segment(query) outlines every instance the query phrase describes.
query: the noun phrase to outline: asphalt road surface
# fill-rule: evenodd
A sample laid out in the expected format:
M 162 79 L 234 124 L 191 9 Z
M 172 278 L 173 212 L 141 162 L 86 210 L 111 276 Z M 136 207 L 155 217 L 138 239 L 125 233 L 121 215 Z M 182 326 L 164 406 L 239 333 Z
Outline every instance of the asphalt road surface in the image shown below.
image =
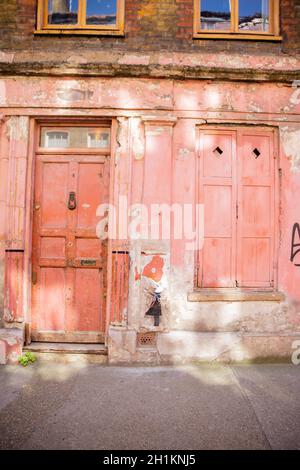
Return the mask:
M 245 449 L 300 449 L 300 366 L 290 365 L 252 365 L 230 366 L 213 365 L 172 367 L 112 367 L 82 363 L 66 364 L 38 362 L 25 368 L 21 366 L 0 366 L 0 449 L 83 449 L 128 450 L 143 449 L 147 450 Z

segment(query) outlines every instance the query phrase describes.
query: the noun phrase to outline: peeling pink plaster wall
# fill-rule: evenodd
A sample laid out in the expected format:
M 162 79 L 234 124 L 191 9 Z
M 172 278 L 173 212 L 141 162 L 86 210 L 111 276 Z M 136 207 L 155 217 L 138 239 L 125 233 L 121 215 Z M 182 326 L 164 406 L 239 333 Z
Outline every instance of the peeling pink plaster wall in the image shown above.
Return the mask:
M 225 125 L 231 123 L 270 125 L 278 127 L 280 131 L 280 158 L 281 178 L 280 190 L 281 226 L 278 274 L 278 286 L 287 296 L 287 304 L 250 303 L 246 305 L 209 305 L 192 305 L 187 302 L 187 294 L 193 287 L 194 255 L 185 251 L 184 241 L 172 241 L 171 246 L 167 243 L 152 243 L 143 244 L 139 241 L 130 247 L 133 274 L 130 280 L 130 303 L 129 320 L 132 324 L 141 325 L 141 295 L 141 280 L 144 267 L 149 261 L 149 251 L 155 256 L 159 253 L 164 257 L 169 290 L 168 309 L 168 325 L 175 328 L 212 330 L 217 327 L 226 329 L 281 330 L 299 329 L 300 269 L 290 262 L 292 224 L 300 221 L 300 213 L 297 203 L 300 197 L 300 180 L 299 165 L 300 101 L 297 89 L 287 85 L 270 83 L 211 82 L 207 81 L 173 81 L 169 79 L 132 79 L 124 78 L 108 79 L 88 78 L 84 79 L 7 77 L 1 80 L 0 93 L 1 112 L 10 122 L 11 135 L 20 137 L 21 128 L 28 134 L 27 117 L 21 122 L 16 116 L 35 115 L 92 117 L 99 116 L 117 117 L 120 129 L 117 137 L 116 170 L 114 198 L 120 193 L 130 195 L 131 202 L 149 204 L 153 202 L 195 202 L 196 141 L 195 136 L 195 127 L 206 122 Z M 13 208 L 2 220 L 5 212 L 1 210 L 2 226 L 8 227 L 5 235 L 2 227 L 1 237 L 3 258 L 3 240 L 10 244 L 17 240 L 16 246 L 22 247 L 23 235 L 13 236 L 15 224 L 13 216 L 18 208 L 21 221 L 25 214 L 22 196 L 25 192 L 24 179 L 26 172 L 27 141 L 18 137 L 13 145 L 2 132 L 0 204 Z M 7 170 L 11 188 L 18 188 L 16 199 L 5 189 Z M 22 164 L 15 162 L 19 157 Z
M 292 234 L 294 223 L 300 224 L 300 207 L 299 203 L 300 199 L 300 152 L 299 148 L 300 138 L 300 131 L 299 126 L 292 126 L 283 128 L 281 134 L 281 153 L 280 157 L 281 177 L 281 205 L 280 217 L 281 235 L 279 252 L 278 275 L 278 286 L 287 296 L 290 303 L 289 314 L 291 322 L 298 326 L 300 325 L 300 253 L 297 254 L 292 262 L 290 259 L 292 246 Z M 294 244 L 300 243 L 300 240 L 296 233 Z

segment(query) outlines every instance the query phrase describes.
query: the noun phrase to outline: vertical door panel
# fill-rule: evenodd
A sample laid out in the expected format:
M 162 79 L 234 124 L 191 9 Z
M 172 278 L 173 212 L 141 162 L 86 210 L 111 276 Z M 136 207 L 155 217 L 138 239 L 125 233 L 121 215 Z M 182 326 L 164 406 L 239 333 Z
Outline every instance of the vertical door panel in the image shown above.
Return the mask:
M 71 322 L 70 323 L 70 331 L 101 331 L 102 325 L 103 309 L 103 292 L 102 287 L 103 283 L 102 276 L 102 270 L 85 268 L 87 269 L 77 269 L 75 277 L 75 295 L 74 308 Z
M 237 281 L 240 287 L 273 287 L 274 226 L 274 159 L 273 132 L 254 131 L 252 132 L 240 130 L 238 134 L 238 148 L 237 152 L 239 183 L 238 188 L 239 214 L 237 230 L 238 236 L 238 248 Z
M 96 214 L 97 208 L 99 204 L 104 203 L 105 185 L 107 182 L 105 179 L 104 164 L 87 162 L 80 162 L 77 169 L 78 173 L 77 184 L 78 204 L 76 214 L 76 219 L 74 228 L 75 234 L 75 247 L 73 258 L 77 267 L 75 278 L 74 301 L 74 305 L 72 321 L 70 328 L 75 331 L 93 331 L 104 330 L 104 312 L 103 289 L 103 244 L 100 239 L 96 237 L 96 225 L 98 221 Z M 92 263 L 93 268 L 83 264 L 87 261 Z
M 202 131 L 200 138 L 200 172 L 199 199 L 204 205 L 204 246 L 200 253 L 198 276 L 198 287 L 233 287 L 235 283 L 235 211 L 236 207 L 235 182 L 235 153 L 234 132 L 222 131 Z
M 78 200 L 77 223 L 77 228 L 91 229 L 94 230 L 98 221 L 96 214 L 97 207 L 103 200 L 103 164 L 87 163 L 79 163 L 78 172 Z
M 244 257 L 240 260 L 241 272 L 240 285 L 244 284 L 247 288 L 247 283 L 251 283 L 255 282 L 261 286 L 266 285 L 266 286 L 270 285 L 270 255 L 271 257 L 270 248 L 270 241 L 266 238 L 249 238 L 245 237 L 242 239 L 241 248 Z
M 66 206 L 68 186 L 68 163 L 48 162 L 36 161 L 36 169 L 33 244 L 33 268 L 32 317 L 32 331 L 64 331 L 66 312 L 65 299 L 66 295 L 65 262 L 65 253 L 67 218 L 67 210 Z
M 231 238 L 232 234 L 232 221 L 231 216 L 233 195 L 232 194 L 232 185 L 227 185 L 207 184 L 203 186 L 204 200 L 204 204 L 206 209 L 205 214 L 205 235 L 208 237 L 224 237 Z
M 234 281 L 232 280 L 233 274 L 231 268 L 232 252 L 231 239 L 227 238 L 205 238 L 205 247 L 203 251 L 203 276 L 202 287 L 212 288 L 215 287 L 232 287 Z
M 253 181 L 253 185 L 243 185 L 242 190 L 243 194 L 242 207 L 242 237 L 250 237 L 254 235 L 257 237 L 268 237 L 271 229 L 271 188 L 267 186 L 260 186 Z
M 66 290 L 65 279 L 65 270 L 61 268 L 42 267 L 40 270 L 38 294 L 39 296 L 39 315 L 36 316 L 37 323 L 32 325 L 35 329 L 49 331 L 53 330 L 58 331 L 64 331 L 65 323 L 65 314 L 66 310 L 65 305 Z
M 67 206 L 66 208 L 68 177 L 69 165 L 66 163 L 47 163 L 42 164 L 42 179 L 40 182 L 42 192 L 42 196 L 39 202 L 41 209 L 41 229 L 45 229 L 49 228 L 53 229 L 58 228 L 65 228 L 67 220 Z

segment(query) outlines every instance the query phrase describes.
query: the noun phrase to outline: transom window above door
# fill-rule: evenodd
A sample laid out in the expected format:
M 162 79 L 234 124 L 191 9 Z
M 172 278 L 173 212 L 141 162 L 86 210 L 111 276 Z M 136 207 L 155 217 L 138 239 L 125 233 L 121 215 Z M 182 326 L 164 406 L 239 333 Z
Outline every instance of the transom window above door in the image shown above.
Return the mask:
M 122 35 L 124 31 L 124 0 L 38 0 L 37 28 L 36 33 L 53 34 L 91 34 Z
M 268 40 L 280 40 L 279 31 L 279 0 L 194 0 L 194 37 L 197 38 L 245 39 Z
M 41 150 L 48 150 L 46 149 L 54 150 L 65 149 L 74 150 L 93 149 L 98 152 L 102 151 L 106 153 L 110 152 L 110 128 L 88 127 L 75 126 L 73 127 L 42 127 L 39 145 Z

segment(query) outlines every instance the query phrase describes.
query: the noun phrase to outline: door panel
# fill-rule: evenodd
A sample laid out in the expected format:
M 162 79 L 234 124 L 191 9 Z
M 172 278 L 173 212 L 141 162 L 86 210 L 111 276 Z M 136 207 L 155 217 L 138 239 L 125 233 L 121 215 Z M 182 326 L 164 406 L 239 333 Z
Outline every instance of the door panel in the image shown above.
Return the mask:
M 101 323 L 101 318 L 98 313 L 101 309 L 101 302 L 103 298 L 103 289 L 102 270 L 94 269 L 77 269 L 75 272 L 75 302 L 74 309 L 75 313 L 72 317 L 72 322 L 70 326 L 71 331 L 100 331 L 102 326 Z
M 232 186 L 220 185 L 210 185 L 206 184 L 203 189 L 204 193 L 204 204 L 207 209 L 205 212 L 205 235 L 208 237 L 224 237 L 231 238 L 232 234 L 232 222 L 231 218 L 232 204 Z
M 55 259 L 64 260 L 65 258 L 65 238 L 53 237 L 46 237 L 46 236 L 41 238 L 40 250 L 40 254 L 41 258 L 45 259 Z
M 229 131 L 216 131 L 205 131 L 201 134 L 200 143 L 200 174 L 199 197 L 200 203 L 204 203 L 204 244 L 200 254 L 198 276 L 198 287 L 235 287 L 235 215 L 236 205 L 235 182 L 236 178 L 235 171 L 235 150 L 234 133 Z
M 267 237 L 270 235 L 271 223 L 270 216 L 271 218 L 271 188 L 266 186 L 260 186 L 254 182 L 253 182 L 252 186 L 247 185 L 243 185 L 242 190 L 243 194 L 242 207 L 242 236 L 245 237 L 250 236 L 263 237 Z
M 205 249 L 203 253 L 203 264 L 204 268 L 202 286 L 207 288 L 220 287 L 233 287 L 231 264 L 232 253 L 231 238 L 205 238 Z
M 37 293 L 39 296 L 38 302 L 40 306 L 39 313 L 39 318 L 33 318 L 32 327 L 34 329 L 39 329 L 48 331 L 55 330 L 64 330 L 66 308 L 65 304 L 66 288 L 66 274 L 63 268 L 42 267 L 40 270 L 40 286 Z
M 39 200 L 41 207 L 41 225 L 43 229 L 52 228 L 50 229 L 61 228 L 65 228 L 67 224 L 67 208 L 65 203 L 67 199 L 68 179 L 69 165 L 66 163 L 50 163 L 46 162 L 41 168 L 42 173 L 40 182 L 42 191 L 41 197 Z
M 88 163 L 78 163 L 78 200 L 77 223 L 77 228 L 92 229 L 90 230 L 94 231 L 97 223 L 96 210 L 99 204 L 99 201 L 103 201 L 103 181 L 104 173 L 102 164 Z
M 268 239 L 264 238 L 242 238 L 241 249 L 244 257 L 240 260 L 241 272 L 241 278 L 243 283 L 247 284 L 255 282 L 263 286 L 268 286 L 270 282 L 270 254 L 271 256 L 270 247 L 270 243 Z
M 96 237 L 96 210 L 99 204 L 108 202 L 108 161 L 105 157 L 84 155 L 77 156 L 67 155 L 36 155 L 36 174 L 33 233 L 33 279 L 32 302 L 32 339 L 40 341 L 102 342 L 104 338 L 105 320 L 105 307 L 104 276 L 106 272 L 106 259 L 107 249 L 106 244 Z
M 203 177 L 223 177 L 232 178 L 232 140 L 231 135 L 226 133 L 223 135 L 219 132 L 215 134 L 211 133 L 205 133 L 203 136 Z
M 273 278 L 274 234 L 275 223 L 274 216 L 275 207 L 274 196 L 274 159 L 273 132 L 255 131 L 251 132 L 240 130 L 238 134 L 237 156 L 239 181 L 238 190 L 239 217 L 237 223 L 238 243 L 237 284 L 242 287 L 271 287 L 275 284 Z

